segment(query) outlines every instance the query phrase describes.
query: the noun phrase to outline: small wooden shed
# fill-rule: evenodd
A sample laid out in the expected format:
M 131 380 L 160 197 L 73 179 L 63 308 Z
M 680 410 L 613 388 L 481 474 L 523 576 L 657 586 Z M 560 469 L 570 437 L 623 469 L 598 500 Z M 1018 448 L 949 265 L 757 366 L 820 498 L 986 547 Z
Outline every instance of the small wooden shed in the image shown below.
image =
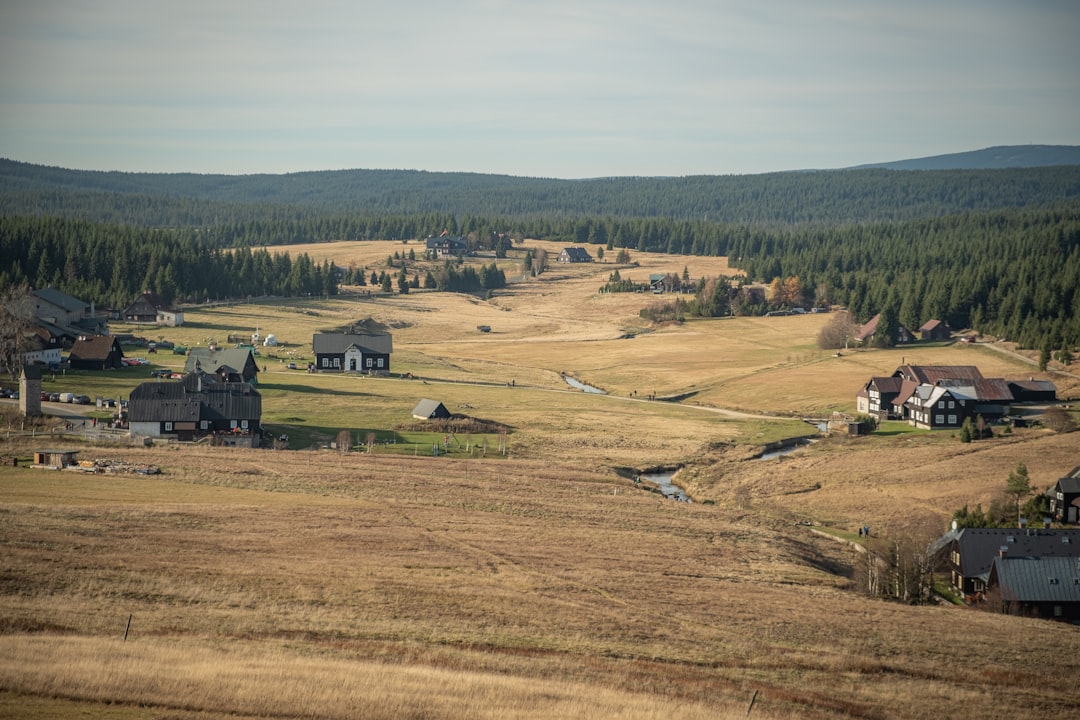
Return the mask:
M 412 411 L 412 416 L 417 419 L 422 420 L 448 419 L 452 416 L 447 408 L 439 401 L 428 399 L 422 399 Z
M 77 457 L 80 451 L 62 450 L 47 450 L 39 450 L 34 452 L 34 464 L 40 466 L 60 469 L 78 464 Z

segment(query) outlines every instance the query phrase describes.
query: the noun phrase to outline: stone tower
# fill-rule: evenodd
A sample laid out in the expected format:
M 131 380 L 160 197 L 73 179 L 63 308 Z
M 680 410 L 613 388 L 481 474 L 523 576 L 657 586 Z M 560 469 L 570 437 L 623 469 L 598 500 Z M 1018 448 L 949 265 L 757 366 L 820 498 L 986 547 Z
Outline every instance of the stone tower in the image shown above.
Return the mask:
M 29 417 L 41 415 L 41 399 L 40 399 L 42 384 L 40 367 L 34 365 L 25 365 L 20 380 L 20 391 L 19 406 L 23 415 Z

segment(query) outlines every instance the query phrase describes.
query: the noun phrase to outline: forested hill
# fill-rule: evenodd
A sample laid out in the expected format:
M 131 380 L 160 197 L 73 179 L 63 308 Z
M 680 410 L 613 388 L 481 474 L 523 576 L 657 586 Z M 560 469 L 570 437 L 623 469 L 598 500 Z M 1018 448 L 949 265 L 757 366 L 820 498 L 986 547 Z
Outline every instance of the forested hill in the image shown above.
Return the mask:
M 1080 166 L 977 170 L 906 171 L 866 169 L 773 173 L 756 175 L 661 178 L 627 177 L 573 180 L 399 170 L 350 170 L 243 176 L 77 171 L 0 159 L 0 215 L 60 216 L 75 219 L 159 227 L 202 227 L 239 222 L 310 219 L 324 216 L 445 214 L 516 218 L 662 218 L 752 225 L 835 224 L 896 221 L 1011 208 L 1063 207 L 1080 201 Z
M 855 169 L 874 168 L 883 168 L 897 170 L 993 169 L 1042 167 L 1080 165 L 1080 146 L 1046 145 L 1016 145 L 1012 146 L 998 146 L 979 150 L 888 162 L 861 165 Z

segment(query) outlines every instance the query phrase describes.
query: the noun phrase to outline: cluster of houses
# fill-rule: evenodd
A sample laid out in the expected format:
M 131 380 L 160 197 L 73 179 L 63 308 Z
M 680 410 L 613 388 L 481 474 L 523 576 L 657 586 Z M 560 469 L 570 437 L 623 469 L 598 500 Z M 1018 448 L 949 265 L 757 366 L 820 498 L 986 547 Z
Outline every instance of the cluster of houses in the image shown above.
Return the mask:
M 986 603 L 998 610 L 1011 614 L 1080 623 L 1080 529 L 1050 527 L 1051 519 L 1047 518 L 1041 528 L 1031 528 L 1022 522 L 1018 528 L 954 528 L 931 546 L 931 553 L 944 558 L 952 587 L 970 604 Z M 1055 517 L 1075 525 L 1080 499 L 1080 465 L 1045 493 L 1056 505 Z
M 897 344 L 907 344 L 912 343 L 919 339 L 923 341 L 935 341 L 950 340 L 951 332 L 948 326 L 942 321 L 933 318 L 925 323 L 918 329 L 917 334 L 901 324 L 897 324 L 896 335 L 891 339 Z M 863 344 L 871 344 L 878 330 L 881 318 L 880 313 L 875 315 L 866 323 L 859 328 L 853 338 L 856 343 Z
M 1052 382 L 1043 380 L 1007 380 L 999 378 L 985 378 L 976 366 L 901 365 L 891 376 L 872 376 L 856 394 L 857 412 L 883 419 L 905 420 L 916 427 L 924 429 L 959 429 L 966 419 L 981 417 L 988 422 L 1000 420 L 1010 415 L 1015 404 L 1056 401 L 1056 387 Z

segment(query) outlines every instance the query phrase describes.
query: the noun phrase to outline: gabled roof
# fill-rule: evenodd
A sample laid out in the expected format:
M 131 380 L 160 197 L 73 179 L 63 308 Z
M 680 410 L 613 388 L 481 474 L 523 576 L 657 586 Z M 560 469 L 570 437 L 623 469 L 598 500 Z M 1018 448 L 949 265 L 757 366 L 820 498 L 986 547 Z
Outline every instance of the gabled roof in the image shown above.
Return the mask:
M 424 398 L 415 407 L 412 412 L 413 417 L 421 419 L 430 419 L 434 417 L 449 417 L 450 413 L 440 401 Z
M 951 388 L 956 398 L 969 399 L 978 402 L 1011 402 L 1014 398 L 1005 380 L 997 378 L 991 378 L 972 381 L 943 379 L 938 381 L 937 386 Z
M 990 583 L 1000 586 L 1003 600 L 1025 602 L 1080 602 L 1080 559 L 1071 557 L 996 557 L 990 572 Z
M 205 372 L 215 372 L 221 369 L 243 375 L 247 373 L 257 374 L 258 370 L 250 349 L 242 348 L 221 349 L 212 351 L 207 348 L 193 348 L 189 350 L 185 364 L 185 373 L 190 373 L 196 371 L 196 366 Z
M 866 387 L 873 387 L 877 389 L 879 393 L 886 394 L 892 394 L 899 393 L 902 387 L 902 379 L 894 376 L 876 376 L 871 378 Z
M 181 381 L 157 381 L 141 383 L 129 395 L 129 420 L 133 422 L 193 422 L 199 420 L 259 419 L 261 415 L 261 397 L 257 390 L 246 382 L 223 382 L 215 376 L 205 372 L 200 371 L 187 374 Z
M 1076 466 L 1068 475 L 1059 479 L 1056 484 L 1048 490 L 1048 494 L 1055 492 L 1061 492 L 1067 494 L 1080 494 L 1080 466 Z
M 875 333 L 881 316 L 880 313 L 873 316 L 867 323 L 863 325 L 855 335 L 853 339 L 860 341 L 864 341 Z
M 67 312 L 75 312 L 84 313 L 91 305 L 51 287 L 41 289 L 32 291 L 33 295 L 42 300 L 62 309 Z
M 69 353 L 69 357 L 82 360 L 106 360 L 114 350 L 123 358 L 123 354 L 118 341 L 114 336 L 95 335 L 93 336 L 80 336 L 74 343 Z
M 1056 395 L 1056 385 L 1052 381 L 1046 380 L 1008 380 L 1007 383 L 1010 386 L 1014 386 L 1022 391 L 1031 392 L 1038 392 L 1042 393 L 1049 392 L 1054 392 Z
M 923 384 L 937 384 L 942 380 L 965 380 L 974 381 L 983 379 L 981 372 L 976 366 L 964 366 L 902 365 L 893 374 Z
M 979 577 L 987 574 L 1001 547 L 1005 547 L 1008 557 L 1061 557 L 1080 558 L 1080 530 L 1044 529 L 978 528 L 964 528 L 957 532 L 956 540 L 961 559 L 961 573 L 967 577 Z
M 920 333 L 932 332 L 934 330 L 944 325 L 941 321 L 936 319 L 932 319 L 923 324 L 919 329 Z
M 916 392 L 920 386 L 918 382 L 906 379 L 901 379 L 901 387 L 897 395 L 893 400 L 893 405 L 899 407 L 904 405 Z
M 317 333 L 313 336 L 313 351 L 317 354 L 340 354 L 345 352 L 350 346 L 354 346 L 363 353 L 376 354 L 392 354 L 392 337 L 389 333 L 369 334 Z
M 578 262 L 586 262 L 592 260 L 592 256 L 583 248 L 579 247 L 567 247 L 563 249 L 562 254 L 565 254 L 571 261 Z

